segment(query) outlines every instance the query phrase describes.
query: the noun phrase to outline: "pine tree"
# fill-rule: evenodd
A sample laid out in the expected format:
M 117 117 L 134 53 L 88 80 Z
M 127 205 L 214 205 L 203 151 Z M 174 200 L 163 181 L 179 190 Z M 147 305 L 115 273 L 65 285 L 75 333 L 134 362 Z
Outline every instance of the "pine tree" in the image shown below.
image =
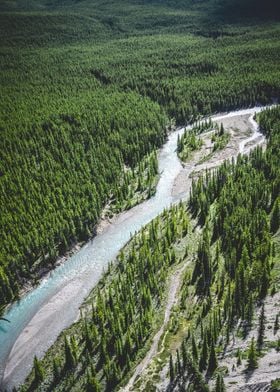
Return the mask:
M 279 329 L 279 313 L 278 313 L 275 318 L 274 327 L 274 333 L 276 333 Z
M 262 350 L 261 349 L 263 345 L 265 333 L 265 314 L 264 305 L 263 303 L 259 317 L 259 322 L 258 335 L 257 342 L 258 350 Z
M 58 358 L 56 356 L 53 360 L 53 374 L 54 382 L 57 382 L 60 378 L 60 363 Z
M 200 358 L 199 365 L 199 369 L 201 372 L 206 369 L 207 365 L 208 357 L 208 348 L 207 337 L 205 333 L 205 336 L 203 340 L 203 344 Z
M 34 370 L 34 380 L 36 384 L 38 384 L 43 381 L 44 377 L 44 370 L 41 361 L 35 355 L 33 364 Z
M 169 368 L 170 382 L 172 383 L 174 381 L 175 377 L 174 367 L 172 355 L 170 353 L 169 364 Z
M 187 362 L 187 371 L 191 378 L 193 387 L 194 388 L 193 391 L 205 392 L 209 392 L 209 389 L 207 385 L 201 372 L 199 372 L 197 365 L 195 362 L 194 363 L 190 357 L 189 360 Z
M 177 371 L 180 375 L 181 373 L 181 364 L 179 351 L 177 348 L 176 352 L 177 358 Z
M 276 233 L 280 225 L 280 197 L 278 197 L 274 203 L 273 209 L 272 210 L 270 224 L 270 228 L 272 233 Z
M 64 338 L 65 356 L 65 366 L 66 370 L 68 370 L 72 369 L 75 365 L 75 358 L 72 351 L 70 344 L 66 336 L 66 334 Z
M 258 367 L 257 356 L 256 350 L 254 336 L 251 340 L 251 341 L 248 353 L 248 359 L 247 366 L 248 370 L 253 370 L 257 368 Z
M 198 360 L 198 351 L 194 335 L 192 333 L 192 353 L 193 359 L 196 363 Z
M 280 352 L 280 338 L 278 338 L 276 347 L 276 351 L 279 352 Z
M 212 341 L 210 352 L 208 363 L 208 367 L 207 372 L 209 375 L 212 375 L 218 366 L 218 364 L 215 349 L 214 343 Z
M 214 392 L 225 392 L 226 390 L 223 377 L 221 373 L 218 373 L 215 386 Z
M 187 360 L 187 353 L 185 341 L 183 340 L 181 348 L 182 352 L 183 370 L 184 369 L 186 368 Z
M 101 388 L 100 389 L 100 385 L 95 375 L 88 373 L 87 374 L 87 387 L 86 385 L 87 392 L 100 392 Z
M 236 356 L 237 356 L 237 366 L 241 366 L 242 362 L 241 353 L 239 348 L 238 348 Z

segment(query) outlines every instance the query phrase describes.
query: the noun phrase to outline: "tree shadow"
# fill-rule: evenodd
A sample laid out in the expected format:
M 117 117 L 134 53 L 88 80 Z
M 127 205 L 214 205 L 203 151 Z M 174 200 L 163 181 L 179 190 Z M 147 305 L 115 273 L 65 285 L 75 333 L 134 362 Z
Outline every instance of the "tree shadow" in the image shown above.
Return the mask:
M 250 380 L 254 374 L 254 373 L 256 369 L 252 369 L 254 370 L 244 370 L 245 381 L 246 385 Z

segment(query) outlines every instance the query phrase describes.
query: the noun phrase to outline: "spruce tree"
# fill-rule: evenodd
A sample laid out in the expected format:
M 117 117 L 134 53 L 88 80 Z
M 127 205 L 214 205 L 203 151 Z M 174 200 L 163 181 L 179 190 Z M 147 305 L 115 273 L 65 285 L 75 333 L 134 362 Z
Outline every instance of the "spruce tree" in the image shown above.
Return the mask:
M 214 392 L 225 392 L 226 390 L 223 377 L 221 373 L 218 373 L 215 386 Z
M 185 370 L 187 362 L 187 353 L 185 341 L 183 340 L 181 347 L 182 354 L 183 370 Z
M 199 365 L 199 369 L 201 372 L 205 370 L 207 368 L 208 354 L 208 348 L 207 337 L 205 333 L 205 336 L 203 340 L 203 344 L 201 353 L 200 358 Z
M 65 334 L 64 339 L 65 357 L 65 366 L 66 370 L 71 370 L 75 365 L 75 358 L 73 354 L 72 349 L 68 340 Z
M 208 364 L 207 374 L 212 375 L 216 369 L 218 365 L 215 349 L 214 342 L 212 342 L 210 352 Z
M 279 329 L 279 313 L 278 313 L 275 318 L 274 327 L 274 333 L 276 333 Z
M 258 335 L 257 342 L 258 350 L 262 350 L 261 349 L 263 345 L 265 333 L 265 315 L 264 304 L 263 304 L 260 312 L 259 319 Z
M 236 357 L 237 355 L 237 366 L 241 366 L 242 362 L 241 353 L 239 348 L 238 347 L 237 353 Z
M 38 384 L 43 381 L 44 377 L 44 370 L 41 361 L 35 355 L 33 364 L 34 368 L 34 380 L 36 384 Z
M 181 363 L 179 350 L 177 348 L 176 352 L 177 358 L 177 373 L 180 374 L 181 374 L 181 369 L 182 371 L 181 367 Z
M 276 233 L 279 228 L 280 224 L 280 197 L 278 197 L 274 203 L 273 209 L 272 210 L 270 224 L 270 228 L 272 233 Z
M 276 351 L 279 352 L 280 352 L 280 338 L 278 338 L 276 347 Z
M 86 385 L 87 392 L 100 392 L 101 388 L 100 389 L 100 385 L 95 375 L 88 373 L 87 374 L 87 387 Z
M 59 381 L 60 375 L 60 365 L 59 360 L 56 356 L 53 360 L 53 375 L 54 381 L 55 383 Z
M 256 350 L 254 336 L 251 340 L 251 341 L 248 353 L 248 359 L 247 366 L 248 370 L 253 370 L 257 368 L 258 366 L 257 358 L 257 354 Z
M 192 353 L 193 359 L 196 363 L 198 360 L 198 351 L 194 335 L 192 333 Z
M 170 353 L 169 364 L 169 372 L 170 380 L 171 384 L 173 382 L 175 378 L 175 374 L 173 360 L 172 356 Z

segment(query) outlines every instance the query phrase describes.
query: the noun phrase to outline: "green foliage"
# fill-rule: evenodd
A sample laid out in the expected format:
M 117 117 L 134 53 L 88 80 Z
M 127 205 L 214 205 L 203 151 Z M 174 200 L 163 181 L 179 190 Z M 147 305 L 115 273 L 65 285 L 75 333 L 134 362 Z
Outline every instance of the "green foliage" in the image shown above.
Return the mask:
M 131 198 L 136 186 L 140 193 L 149 197 L 154 190 L 155 158 L 145 158 L 162 144 L 166 136 L 167 115 L 179 124 L 193 121 L 201 115 L 260 103 L 266 104 L 279 95 L 280 28 L 277 22 L 277 1 L 270 0 L 266 3 L 250 0 L 210 0 L 203 2 L 184 0 L 144 1 L 140 3 L 128 1 L 38 1 L 16 0 L 1 2 L 0 118 L 1 140 L 0 179 L 1 232 L 0 275 L 0 305 L 8 303 L 16 297 L 24 281 L 33 277 L 40 268 L 53 265 L 58 254 L 63 254 L 74 242 L 89 239 L 105 205 L 111 202 L 112 212 L 118 212 L 134 203 Z M 227 322 L 227 335 L 238 317 L 250 324 L 255 300 L 264 298 L 270 283 L 271 234 L 279 229 L 279 179 L 280 109 L 274 109 L 259 116 L 261 126 L 268 137 L 267 151 L 256 150 L 247 157 L 239 157 L 236 164 L 225 163 L 220 169 L 199 179 L 193 186 L 190 207 L 203 225 L 207 221 L 211 206 L 215 205 L 216 213 L 213 232 L 204 227 L 192 282 L 201 301 L 205 300 L 202 313 L 207 316 L 204 339 L 210 348 L 210 356 L 215 364 L 214 344 L 223 322 Z M 175 261 L 173 243 L 188 230 L 186 215 L 180 206 L 180 215 L 175 208 L 163 215 L 164 225 L 157 222 L 133 242 L 128 255 L 121 254 L 115 277 L 95 294 L 90 315 L 78 322 L 79 334 L 70 329 L 58 345 L 61 359 L 49 365 L 46 384 L 53 382 L 54 373 L 59 390 L 68 390 L 77 380 L 79 391 L 88 388 L 112 389 L 124 378 L 150 334 L 156 311 L 160 306 L 168 269 Z M 192 345 L 196 345 L 196 360 L 192 361 L 183 349 L 181 357 L 196 390 L 207 391 L 207 386 L 197 365 L 207 350 L 198 353 L 195 332 Z M 217 284 L 215 277 L 217 264 L 209 249 L 214 241 L 221 243 L 219 254 L 223 259 L 221 284 Z M 199 148 L 199 134 L 202 128 L 198 123 L 186 144 L 188 149 Z M 209 316 L 213 286 L 217 287 L 217 298 L 221 298 L 222 317 L 214 307 Z M 225 132 L 220 128 L 215 149 L 226 145 Z M 180 140 L 179 151 L 186 145 Z M 91 368 L 97 364 L 97 375 Z
M 269 391 L 270 392 L 279 392 L 280 390 L 280 379 L 278 378 L 272 381 L 271 382 L 271 387 Z
M 178 155 L 181 160 L 186 161 L 190 156 L 191 152 L 198 150 L 201 148 L 203 141 L 197 136 L 202 133 L 211 130 L 214 126 L 214 125 L 211 119 L 206 121 L 201 122 L 199 121 L 194 123 L 191 129 L 186 128 L 181 136 L 178 136 L 177 145 L 177 149 Z
M 204 221 L 209 212 L 211 204 L 215 201 L 215 216 L 213 234 L 213 240 L 221 239 L 221 250 L 225 259 L 225 271 L 227 279 L 233 282 L 228 293 L 225 306 L 232 309 L 227 311 L 228 316 L 240 318 L 247 321 L 247 325 L 251 324 L 253 299 L 257 297 L 261 299 L 265 297 L 270 284 L 271 235 L 268 220 L 268 215 L 279 194 L 279 150 L 277 146 L 279 142 L 279 126 L 280 110 L 277 108 L 270 111 L 264 111 L 260 116 L 260 124 L 266 131 L 268 135 L 268 148 L 265 152 L 258 148 L 252 151 L 249 157 L 238 157 L 237 162 L 233 164 L 226 162 L 213 174 L 208 173 L 193 184 L 190 203 L 193 213 Z M 199 252 L 194 273 L 194 280 L 199 276 L 198 287 L 202 294 L 204 287 L 208 287 L 205 282 L 210 282 L 212 263 L 208 256 L 199 257 Z M 208 255 L 209 241 L 203 240 L 203 255 Z M 232 325 L 232 319 L 228 325 Z
M 222 374 L 220 373 L 218 373 L 216 380 L 216 382 L 214 392 L 225 392 L 226 390 Z
M 65 335 L 64 339 L 65 351 L 65 370 L 67 371 L 71 370 L 75 367 L 76 363 L 75 353 L 75 349 L 72 344 L 72 341 L 69 342 L 69 341 Z
M 278 333 L 277 332 L 279 329 L 279 313 L 278 313 L 275 318 L 274 327 L 274 333 Z
M 208 361 L 209 350 L 208 345 L 208 340 L 206 334 L 205 335 L 203 341 L 202 351 L 201 352 L 199 364 L 199 369 L 201 372 L 205 370 L 206 370 Z
M 169 372 L 170 382 L 172 383 L 174 381 L 175 375 L 173 360 L 172 356 L 170 353 L 169 364 Z
M 200 148 L 202 144 L 202 140 L 196 137 L 195 132 L 192 130 L 185 130 L 182 136 L 180 137 L 178 136 L 177 146 L 178 156 L 179 156 L 181 160 L 186 161 L 189 157 L 190 152 L 200 149 Z
M 174 249 L 174 245 L 186 230 L 189 221 L 185 205 L 180 203 L 162 214 L 139 232 L 130 242 L 119 255 L 118 260 L 116 264 L 93 292 L 83 308 L 83 316 L 74 327 L 66 331 L 59 339 L 52 352 L 44 361 L 46 368 L 46 379 L 42 390 L 47 390 L 53 381 L 53 366 L 48 366 L 49 362 L 53 362 L 53 357 L 59 355 L 62 359 L 62 367 L 65 371 L 55 383 L 57 390 L 66 390 L 71 375 L 74 379 L 70 382 L 79 390 L 91 388 L 96 384 L 103 390 L 114 390 L 120 382 L 124 379 L 152 333 L 157 312 L 161 309 L 163 295 L 169 270 L 178 259 Z M 176 367 L 178 372 L 181 367 L 181 360 L 178 352 Z M 175 378 L 175 366 L 172 372 Z
M 247 366 L 248 370 L 253 370 L 257 368 L 258 367 L 257 354 L 256 349 L 255 342 L 254 338 L 252 338 L 250 344 L 248 352 L 248 359 Z
M 104 206 L 111 200 L 114 212 L 131 206 L 142 198 L 132 200 L 134 188 L 124 182 L 124 163 L 134 169 L 146 155 L 163 143 L 167 120 L 166 113 L 180 124 L 193 120 L 202 114 L 260 103 L 266 103 L 279 94 L 279 26 L 268 18 L 260 26 L 258 19 L 236 21 L 220 1 L 209 0 L 205 2 L 184 1 L 144 2 L 140 4 L 123 0 L 106 3 L 95 0 L 57 2 L 16 0 L 1 2 L 0 32 L 1 36 L 0 113 L 1 144 L 0 185 L 1 225 L 5 229 L 1 235 L 0 274 L 0 296 L 2 305 L 16 298 L 24 282 L 36 278 L 41 267 L 51 268 L 58 255 L 64 253 L 75 241 L 89 238 Z M 149 196 L 154 192 L 154 184 L 149 175 L 140 184 Z M 195 139 L 191 141 L 191 148 L 199 148 L 199 141 Z
M 228 143 L 230 138 L 230 134 L 225 132 L 223 124 L 221 124 L 220 128 L 215 132 L 211 139 L 212 142 L 214 142 L 213 151 L 221 150 L 225 148 Z
M 208 363 L 207 373 L 210 375 L 212 375 L 216 369 L 218 365 L 215 349 L 215 346 L 213 342 L 212 341 L 210 352 Z
M 237 366 L 241 366 L 242 362 L 241 352 L 239 348 L 238 347 L 237 353 L 236 357 L 237 355 Z
M 271 215 L 270 226 L 272 233 L 276 233 L 276 232 L 280 226 L 280 197 L 278 197 L 275 201 L 273 206 Z
M 212 375 L 218 366 L 216 351 L 217 343 L 226 346 L 230 339 L 230 333 L 239 320 L 246 335 L 251 325 L 255 303 L 266 296 L 271 280 L 272 259 L 275 255 L 269 222 L 273 206 L 279 195 L 279 160 L 280 108 L 262 112 L 259 118 L 263 131 L 268 135 L 268 145 L 266 151 L 257 148 L 247 157 L 239 157 L 235 163 L 226 162 L 217 170 L 200 177 L 193 185 L 189 205 L 194 215 L 206 223 L 203 228 L 191 279 L 184 277 L 182 300 L 186 301 L 184 285 L 194 285 L 194 292 L 199 295 L 198 310 L 189 316 L 196 327 L 189 342 L 184 343 L 191 352 L 195 346 L 201 347 L 198 358 L 199 369 L 202 377 Z M 265 320 L 264 305 L 260 310 L 257 348 L 253 339 L 248 350 L 248 369 L 252 370 L 257 367 L 258 351 L 263 347 L 265 328 Z M 240 350 L 237 350 L 237 366 L 241 365 L 242 359 Z M 190 297 L 189 301 L 197 301 L 197 297 Z M 185 307 L 183 302 L 181 308 L 183 312 Z M 221 388 L 219 379 L 217 388 Z M 188 376 L 191 381 L 192 372 Z M 189 293 L 193 290 L 189 287 Z
M 258 332 L 257 342 L 258 350 L 261 350 L 262 347 L 264 342 L 265 332 L 265 322 L 266 318 L 265 316 L 264 303 L 261 308 L 261 309 L 259 317 L 259 321 Z
M 34 380 L 35 384 L 38 384 L 43 381 L 44 377 L 44 370 L 40 360 L 35 356 L 34 359 L 33 368 L 34 366 Z
M 121 210 L 125 200 L 129 200 L 134 193 L 129 187 L 129 181 L 138 184 L 135 177 L 139 178 L 142 193 L 147 189 L 146 197 L 150 197 L 155 185 L 154 179 L 157 173 L 156 155 L 151 150 L 161 145 L 165 137 L 164 117 L 159 110 L 150 115 L 145 111 L 150 104 L 131 93 L 126 95 L 114 94 L 107 96 L 100 92 L 103 96 L 102 106 L 98 98 L 88 106 L 88 112 L 78 116 L 62 115 L 27 129 L 11 133 L 1 132 L 2 150 L 0 187 L 1 224 L 6 229 L 1 235 L 0 274 L 0 289 L 1 303 L 8 303 L 18 292 L 18 284 L 22 283 L 41 267 L 51 266 L 59 254 L 63 254 L 74 242 L 88 239 L 91 235 L 106 202 L 113 196 L 118 200 L 114 212 Z M 124 172 L 124 164 L 128 165 L 133 169 Z M 136 166 L 135 175 L 130 174 Z M 150 153 L 150 157 L 143 158 Z

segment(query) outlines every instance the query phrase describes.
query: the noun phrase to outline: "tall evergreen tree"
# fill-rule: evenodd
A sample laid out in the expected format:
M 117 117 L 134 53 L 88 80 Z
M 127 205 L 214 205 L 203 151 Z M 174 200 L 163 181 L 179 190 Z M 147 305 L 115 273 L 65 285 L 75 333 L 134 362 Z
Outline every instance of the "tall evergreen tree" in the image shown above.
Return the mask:
M 71 370 L 75 365 L 75 358 L 73 354 L 71 346 L 65 334 L 64 339 L 65 359 L 65 366 L 66 370 Z
M 205 336 L 203 340 L 203 344 L 200 357 L 199 365 L 199 369 L 201 372 L 203 371 L 207 368 L 208 358 L 208 346 L 207 337 L 205 333 Z
M 261 308 L 261 309 L 259 317 L 258 335 L 257 342 L 258 350 L 261 350 L 262 347 L 264 342 L 265 330 L 265 314 L 264 303 Z
M 175 374 L 173 360 L 172 356 L 170 353 L 169 362 L 169 372 L 170 380 L 171 384 L 173 382 L 175 378 Z
M 216 382 L 214 392 L 226 392 L 226 390 L 223 377 L 221 373 L 218 373 L 216 380 Z
M 216 355 L 214 342 L 212 342 L 210 352 L 208 363 L 207 373 L 211 375 L 213 374 L 216 369 L 218 365 L 218 363 Z
M 248 354 L 248 359 L 247 366 L 248 370 L 253 370 L 257 368 L 258 366 L 257 355 L 255 343 L 254 337 L 253 337 L 250 344 Z
M 44 377 L 44 370 L 41 361 L 35 355 L 33 364 L 34 368 L 34 380 L 36 384 L 37 384 L 43 381 Z
M 273 207 L 271 215 L 270 225 L 271 231 L 272 233 L 276 233 L 280 226 L 280 197 L 278 197 L 275 201 Z

